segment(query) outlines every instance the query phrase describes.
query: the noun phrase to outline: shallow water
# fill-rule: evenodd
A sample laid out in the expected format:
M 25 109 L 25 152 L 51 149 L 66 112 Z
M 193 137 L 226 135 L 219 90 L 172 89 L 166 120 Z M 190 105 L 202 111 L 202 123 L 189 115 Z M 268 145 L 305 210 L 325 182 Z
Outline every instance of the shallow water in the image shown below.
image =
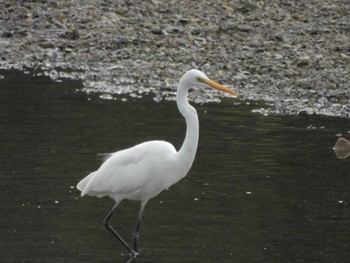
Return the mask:
M 225 98 L 222 102 L 196 105 L 201 125 L 199 147 L 195 162 L 187 177 L 148 203 L 141 231 L 140 245 L 142 254 L 136 262 L 346 262 L 350 255 L 350 175 L 350 159 L 338 160 L 332 149 L 340 133 L 349 139 L 350 120 L 317 116 L 264 116 L 250 111 L 263 106 L 233 99 Z M 146 140 L 163 139 L 170 141 L 178 148 L 182 143 L 185 125 L 173 101 L 155 102 L 151 96 L 145 96 L 141 99 L 119 97 L 115 100 L 103 100 L 96 94 L 90 96 L 78 90 L 83 87 L 79 81 L 54 82 L 44 77 L 32 77 L 17 71 L 0 71 L 4 77 L 0 82 L 0 146 L 0 201 L 0 262 L 121 262 L 126 259 L 126 251 L 104 228 L 102 221 L 114 202 L 107 198 L 81 197 L 74 187 L 79 180 L 99 166 L 101 159 L 97 154 L 125 148 Z M 122 235 L 130 241 L 135 226 L 139 203 L 124 200 L 112 221 Z

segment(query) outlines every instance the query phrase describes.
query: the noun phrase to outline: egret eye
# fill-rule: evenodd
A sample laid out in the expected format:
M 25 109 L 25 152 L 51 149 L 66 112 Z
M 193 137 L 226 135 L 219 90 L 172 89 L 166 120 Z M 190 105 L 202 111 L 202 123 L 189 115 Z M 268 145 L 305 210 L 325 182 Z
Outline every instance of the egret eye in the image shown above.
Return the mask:
M 206 83 L 205 79 L 200 77 L 197 77 L 196 79 L 197 81 L 202 83 Z

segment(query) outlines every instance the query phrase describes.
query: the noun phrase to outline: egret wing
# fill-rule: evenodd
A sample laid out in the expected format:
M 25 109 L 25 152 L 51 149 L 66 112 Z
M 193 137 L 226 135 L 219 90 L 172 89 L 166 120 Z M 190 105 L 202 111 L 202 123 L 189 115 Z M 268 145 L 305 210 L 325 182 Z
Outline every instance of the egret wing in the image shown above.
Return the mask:
M 87 181 L 86 185 L 82 192 L 82 196 L 86 194 L 97 196 L 114 195 L 119 195 L 121 199 L 134 196 L 133 195 L 142 195 L 145 193 L 139 193 L 138 191 L 146 192 L 145 185 L 149 185 L 149 188 L 155 187 L 149 184 L 156 181 L 150 179 L 158 173 L 159 167 L 169 162 L 169 156 L 173 155 L 176 151 L 174 147 L 170 144 L 162 141 L 154 141 L 152 142 L 146 142 L 131 148 L 114 153 L 107 159 L 95 173 L 87 176 Z M 151 192 L 154 190 L 147 190 Z

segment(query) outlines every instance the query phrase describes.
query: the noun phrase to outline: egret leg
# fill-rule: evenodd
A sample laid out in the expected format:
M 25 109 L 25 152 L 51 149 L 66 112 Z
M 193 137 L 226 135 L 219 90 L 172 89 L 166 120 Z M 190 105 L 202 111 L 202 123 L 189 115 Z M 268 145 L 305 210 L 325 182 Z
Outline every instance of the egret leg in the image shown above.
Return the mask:
M 138 247 L 139 231 L 140 227 L 145 206 L 148 200 L 144 201 L 142 201 L 141 204 L 138 216 L 138 221 L 134 236 L 134 249 L 138 254 Z
M 138 253 L 133 250 L 128 244 L 116 231 L 112 226 L 110 222 L 110 219 L 117 207 L 119 203 L 115 203 L 115 204 L 106 217 L 103 221 L 104 224 L 107 230 L 113 234 L 123 245 L 129 252 L 131 257 L 134 258 L 136 257 Z

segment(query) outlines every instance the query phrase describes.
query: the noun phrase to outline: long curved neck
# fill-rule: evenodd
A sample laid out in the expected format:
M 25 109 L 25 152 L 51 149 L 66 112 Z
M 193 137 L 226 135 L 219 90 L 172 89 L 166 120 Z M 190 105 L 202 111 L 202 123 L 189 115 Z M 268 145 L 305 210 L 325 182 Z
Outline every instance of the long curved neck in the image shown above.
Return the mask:
M 189 104 L 187 98 L 188 92 L 188 88 L 181 85 L 180 81 L 179 87 L 177 91 L 177 105 L 179 110 L 185 119 L 186 121 L 186 126 L 187 126 L 185 139 L 179 151 L 178 150 L 179 160 L 184 163 L 184 168 L 186 168 L 186 173 L 190 168 L 194 160 L 197 149 L 199 134 L 199 123 L 197 113 L 194 107 Z

